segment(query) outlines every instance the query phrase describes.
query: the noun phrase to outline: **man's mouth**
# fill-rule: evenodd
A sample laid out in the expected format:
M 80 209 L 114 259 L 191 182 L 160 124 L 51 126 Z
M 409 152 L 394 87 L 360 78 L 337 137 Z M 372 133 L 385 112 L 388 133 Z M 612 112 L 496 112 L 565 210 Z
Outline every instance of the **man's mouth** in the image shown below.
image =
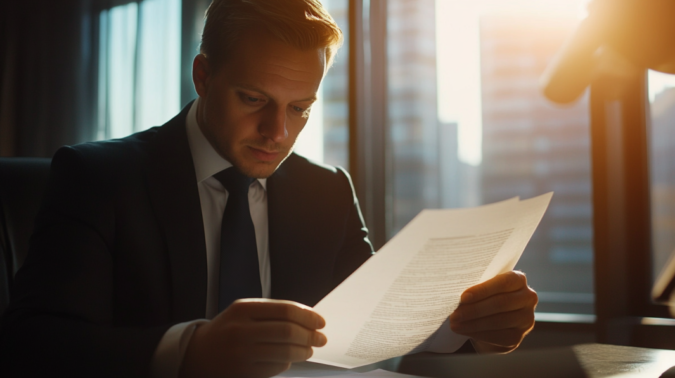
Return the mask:
M 273 161 L 277 159 L 280 153 L 279 151 L 270 151 L 263 149 L 258 148 L 249 146 L 249 147 L 255 158 L 261 161 Z

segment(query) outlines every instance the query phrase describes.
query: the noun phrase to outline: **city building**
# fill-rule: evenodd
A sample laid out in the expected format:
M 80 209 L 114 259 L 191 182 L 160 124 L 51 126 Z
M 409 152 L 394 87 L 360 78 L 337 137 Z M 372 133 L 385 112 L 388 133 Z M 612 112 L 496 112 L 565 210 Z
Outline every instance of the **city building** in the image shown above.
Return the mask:
M 388 94 L 389 136 L 392 178 L 390 183 L 391 203 L 391 215 L 388 236 L 391 237 L 424 208 L 436 208 L 440 206 L 439 135 L 437 112 L 436 40 L 435 29 L 435 0 L 392 0 L 387 2 L 388 12 L 387 24 L 388 32 Z
M 529 282 L 540 294 L 539 311 L 549 312 L 593 313 L 593 271 L 592 218 L 589 127 L 589 108 L 587 95 L 568 107 L 557 107 L 545 100 L 538 85 L 540 75 L 578 23 L 578 19 L 537 15 L 495 13 L 482 16 L 480 22 L 483 155 L 481 171 L 482 203 L 490 203 L 516 196 L 527 198 L 551 191 L 555 193 L 548 211 L 518 264 L 519 268 L 527 272 Z
M 349 121 L 348 98 L 348 59 L 349 53 L 347 45 L 349 25 L 348 14 L 348 0 L 329 0 L 323 2 L 329 12 L 343 31 L 345 41 L 345 45 L 340 49 L 335 57 L 333 65 L 323 80 L 322 85 L 321 99 L 323 108 L 323 163 L 349 168 Z

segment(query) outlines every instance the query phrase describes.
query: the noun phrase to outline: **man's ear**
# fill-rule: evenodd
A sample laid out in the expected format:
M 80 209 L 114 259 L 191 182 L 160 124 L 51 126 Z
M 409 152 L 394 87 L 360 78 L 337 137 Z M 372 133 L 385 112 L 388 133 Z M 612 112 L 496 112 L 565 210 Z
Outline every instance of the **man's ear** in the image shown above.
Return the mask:
M 208 85 L 211 77 L 212 71 L 211 71 L 208 59 L 203 54 L 199 54 L 194 57 L 193 63 L 192 76 L 195 89 L 198 95 L 203 98 L 207 95 L 209 86 Z

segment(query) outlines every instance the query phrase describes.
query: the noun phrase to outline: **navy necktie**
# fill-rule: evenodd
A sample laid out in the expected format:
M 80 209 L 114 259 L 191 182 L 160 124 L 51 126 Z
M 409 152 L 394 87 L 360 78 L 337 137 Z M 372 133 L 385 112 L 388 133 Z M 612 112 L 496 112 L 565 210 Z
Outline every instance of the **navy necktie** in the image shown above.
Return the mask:
M 241 298 L 262 298 L 262 292 L 254 226 L 251 218 L 248 197 L 248 189 L 255 179 L 247 177 L 239 172 L 236 168 L 231 167 L 214 175 L 222 184 L 228 192 L 228 197 L 222 220 L 221 231 L 221 244 L 219 290 L 219 311 L 223 311 L 235 300 Z

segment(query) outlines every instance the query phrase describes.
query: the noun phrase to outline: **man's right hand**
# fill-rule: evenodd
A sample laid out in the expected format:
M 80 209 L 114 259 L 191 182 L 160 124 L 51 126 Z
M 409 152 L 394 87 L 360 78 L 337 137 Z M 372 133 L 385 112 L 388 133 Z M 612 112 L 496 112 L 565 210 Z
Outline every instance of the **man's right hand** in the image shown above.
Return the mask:
M 180 370 L 180 377 L 271 377 L 290 368 L 291 363 L 304 361 L 312 356 L 312 346 L 318 347 L 326 345 L 326 336 L 316 330 L 325 327 L 325 320 L 310 308 L 296 302 L 266 299 L 244 299 L 236 301 L 211 321 L 197 327 L 188 345 Z

